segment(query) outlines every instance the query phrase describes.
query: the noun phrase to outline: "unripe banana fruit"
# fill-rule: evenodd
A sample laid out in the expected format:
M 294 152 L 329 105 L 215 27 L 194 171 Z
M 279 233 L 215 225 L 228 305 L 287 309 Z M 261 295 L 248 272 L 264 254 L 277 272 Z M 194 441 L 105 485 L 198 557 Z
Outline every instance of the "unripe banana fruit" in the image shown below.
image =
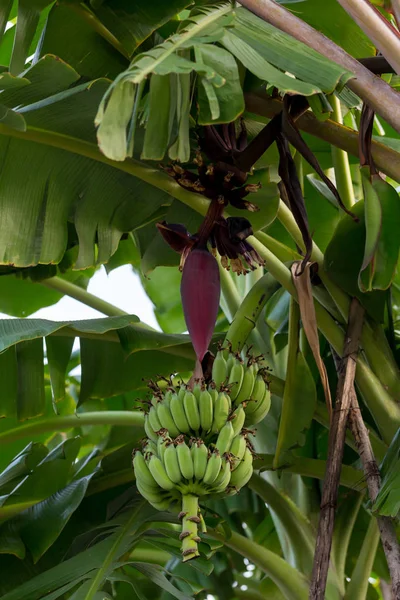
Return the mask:
M 196 380 L 193 389 L 176 377 L 168 381 L 167 388 L 164 380 L 161 388 L 151 381 L 152 399 L 145 403 L 148 408 L 144 425 L 146 436 L 142 451 L 134 454 L 133 463 L 138 491 L 155 509 L 165 511 L 180 511 L 179 515 L 182 520 L 181 547 L 184 561 L 198 557 L 198 525 L 205 532 L 205 525 L 199 507 L 198 498 L 210 496 L 218 498 L 237 493 L 249 480 L 253 471 L 253 449 L 247 438 L 247 430 L 242 428 L 260 422 L 269 411 L 271 399 L 268 385 L 265 380 L 267 370 L 258 368 L 260 359 L 247 355 L 244 360 L 226 347 L 217 352 L 212 369 L 212 379 L 207 386 L 204 380 Z
M 224 383 L 227 379 L 227 363 L 225 359 L 222 351 L 220 350 L 215 357 L 212 369 L 212 378 L 218 390 L 222 383 Z
M 242 362 L 237 356 L 232 366 L 229 376 L 228 384 L 229 390 L 229 394 L 233 402 L 236 399 L 241 389 L 244 376 L 244 368 Z

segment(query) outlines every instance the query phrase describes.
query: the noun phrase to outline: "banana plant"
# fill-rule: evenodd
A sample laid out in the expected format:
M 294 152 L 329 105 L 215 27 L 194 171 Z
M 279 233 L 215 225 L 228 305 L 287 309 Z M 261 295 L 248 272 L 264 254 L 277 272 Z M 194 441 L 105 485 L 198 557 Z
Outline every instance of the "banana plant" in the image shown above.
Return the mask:
M 75 0 L 0 2 L 0 312 L 0 368 L 3 380 L 0 407 L 0 591 L 4 600 L 128 598 L 307 599 L 386 599 L 390 587 L 399 598 L 397 453 L 400 422 L 398 215 L 400 136 L 398 81 L 398 7 L 396 1 L 368 2 L 362 17 L 355 1 L 243 2 L 88 0 Z M 354 383 L 363 429 L 350 428 L 345 438 L 327 580 L 315 586 L 315 565 L 324 490 L 330 478 L 332 417 L 328 397 L 336 397 L 353 298 L 364 312 Z M 129 264 L 154 306 L 158 330 L 140 321 L 135 297 L 129 314 L 88 292 L 89 281 L 104 264 L 107 272 Z M 53 321 L 35 317 L 36 310 L 52 305 L 66 295 L 102 313 L 103 319 Z M 374 465 L 375 492 L 363 465 L 365 426 L 369 432 L 368 454 Z

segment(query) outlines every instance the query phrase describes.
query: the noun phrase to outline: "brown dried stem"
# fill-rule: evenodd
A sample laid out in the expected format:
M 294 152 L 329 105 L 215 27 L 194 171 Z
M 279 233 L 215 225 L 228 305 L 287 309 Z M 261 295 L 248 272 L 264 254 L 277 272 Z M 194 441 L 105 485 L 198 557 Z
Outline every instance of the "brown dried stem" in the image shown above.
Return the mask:
M 329 433 L 328 453 L 325 479 L 324 480 L 314 560 L 309 596 L 310 600 L 324 600 L 329 564 L 340 476 L 345 442 L 346 426 L 354 388 L 354 381 L 358 351 L 364 316 L 364 311 L 357 299 L 353 299 L 350 306 L 348 325 L 340 367 L 335 406 Z
M 381 485 L 381 478 L 378 466 L 371 443 L 368 430 L 363 420 L 354 386 L 351 392 L 351 405 L 348 417 L 348 425 L 353 435 L 356 447 L 361 460 L 370 499 L 373 504 L 379 492 Z M 392 581 L 392 585 L 393 595 L 385 582 L 383 582 L 382 596 L 391 600 L 400 600 L 400 548 L 393 522 L 390 518 L 377 516 L 378 525 L 381 539 Z M 334 350 L 332 349 L 333 356 L 336 368 L 339 372 L 340 364 L 340 359 Z
M 350 428 L 354 437 L 358 452 L 360 456 L 368 488 L 369 496 L 372 502 L 374 502 L 379 492 L 381 481 L 379 469 L 374 455 L 369 437 L 368 431 L 363 420 L 354 387 L 351 393 L 351 408 L 348 419 Z M 377 519 L 382 543 L 391 576 L 392 584 L 392 598 L 395 600 L 400 600 L 400 548 L 393 522 L 389 517 L 378 516 Z

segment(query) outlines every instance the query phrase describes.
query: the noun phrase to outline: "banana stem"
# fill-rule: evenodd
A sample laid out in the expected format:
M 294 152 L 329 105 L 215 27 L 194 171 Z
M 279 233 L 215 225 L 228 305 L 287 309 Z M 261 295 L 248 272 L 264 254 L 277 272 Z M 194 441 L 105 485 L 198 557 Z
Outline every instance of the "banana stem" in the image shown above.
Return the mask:
M 184 562 L 199 556 L 198 545 L 199 540 L 198 531 L 198 525 L 201 521 L 199 514 L 199 508 L 198 497 L 190 494 L 182 495 L 182 532 L 180 537 L 182 542 L 181 545 L 181 550 Z
M 282 262 L 290 262 L 296 260 L 301 260 L 301 255 L 296 251 L 282 243 L 276 240 L 271 236 L 262 231 L 257 231 L 254 235 L 256 239 L 260 242 L 274 254 Z M 279 211 L 278 214 L 279 217 Z
M 81 413 L 76 413 L 71 415 L 59 416 L 48 418 L 41 418 L 37 420 L 28 422 L 0 433 L 0 443 L 3 444 L 13 442 L 20 439 L 28 438 L 50 432 L 63 431 L 90 425 L 110 425 L 128 427 L 130 426 L 143 428 L 144 422 L 144 416 L 143 412 L 137 411 L 112 411 L 105 411 Z
M 332 145 L 332 156 L 336 182 L 336 186 L 343 203 L 346 208 L 349 209 L 355 204 L 355 200 L 348 154 L 343 150 Z M 342 112 L 339 98 L 333 94 L 329 99 L 333 109 L 333 119 L 340 124 L 343 124 Z
M 109 303 L 88 292 L 83 288 L 71 282 L 65 280 L 57 276 L 44 280 L 41 282 L 44 286 L 69 296 L 86 305 L 108 316 L 123 316 L 129 314 L 124 311 Z

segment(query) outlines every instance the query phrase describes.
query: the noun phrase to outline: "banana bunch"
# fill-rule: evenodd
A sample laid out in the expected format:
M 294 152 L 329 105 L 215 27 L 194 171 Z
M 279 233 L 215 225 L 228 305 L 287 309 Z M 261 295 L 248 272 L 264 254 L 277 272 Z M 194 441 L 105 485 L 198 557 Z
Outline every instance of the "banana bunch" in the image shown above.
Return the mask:
M 233 406 L 237 407 L 241 405 L 244 407 L 245 417 L 245 426 L 254 425 L 262 421 L 269 411 L 271 403 L 271 397 L 268 385 L 266 381 L 266 370 L 262 368 L 260 369 L 256 358 L 252 356 L 247 356 L 244 362 L 238 354 L 230 352 L 226 359 L 227 349 L 220 349 L 215 358 L 212 371 L 212 378 L 217 389 L 224 386 L 228 391 Z
M 196 382 L 192 388 L 183 384 L 175 386 L 171 380 L 165 392 L 152 383 L 153 396 L 148 404 L 149 408 L 145 416 L 145 431 L 147 436 L 142 451 L 135 451 L 133 462 L 137 487 L 142 496 L 158 510 L 178 512 L 182 522 L 181 545 L 183 561 L 198 557 L 199 527 L 205 533 L 205 524 L 199 508 L 199 498 L 217 498 L 236 493 L 248 482 L 253 472 L 253 449 L 248 436 L 252 432 L 246 427 L 262 421 L 270 407 L 270 392 L 265 380 L 265 370 L 259 368 L 257 358 L 246 356 L 246 364 L 238 355 L 221 348 L 215 359 L 212 372 L 212 380 L 206 385 L 204 381 Z
M 165 428 L 159 429 L 157 443 L 147 440 L 142 452 L 135 451 L 133 461 L 137 488 L 143 497 L 158 510 L 165 511 L 178 512 L 182 520 L 182 550 L 183 560 L 188 560 L 198 555 L 197 543 L 201 540 L 198 536 L 198 525 L 202 523 L 202 531 L 206 530 L 199 508 L 198 499 L 205 496 L 217 497 L 221 494 L 237 493 L 249 480 L 253 471 L 253 450 L 245 432 L 235 436 L 232 421 L 227 421 L 216 437 L 216 443 L 207 446 L 201 438 L 191 438 L 188 444 L 183 433 L 173 440 Z

